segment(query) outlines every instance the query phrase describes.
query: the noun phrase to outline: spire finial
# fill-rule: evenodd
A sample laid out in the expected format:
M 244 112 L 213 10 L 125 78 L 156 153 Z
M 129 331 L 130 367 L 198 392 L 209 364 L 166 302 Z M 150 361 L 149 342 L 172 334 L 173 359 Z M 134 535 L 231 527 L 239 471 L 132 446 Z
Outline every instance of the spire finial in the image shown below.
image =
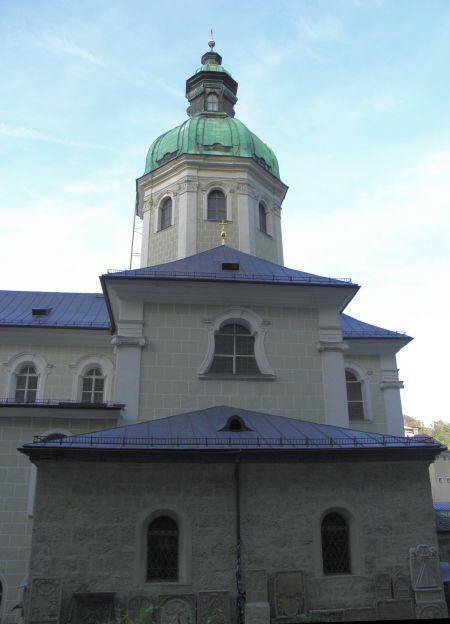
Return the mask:
M 212 52 L 215 45 L 215 42 L 213 34 L 213 30 L 211 28 L 210 34 L 210 38 L 208 42 L 208 45 L 210 48 Z
M 221 230 L 220 234 L 221 238 L 221 244 L 224 245 L 225 245 L 226 233 L 225 226 L 226 222 L 223 220 L 221 221 L 220 222 Z

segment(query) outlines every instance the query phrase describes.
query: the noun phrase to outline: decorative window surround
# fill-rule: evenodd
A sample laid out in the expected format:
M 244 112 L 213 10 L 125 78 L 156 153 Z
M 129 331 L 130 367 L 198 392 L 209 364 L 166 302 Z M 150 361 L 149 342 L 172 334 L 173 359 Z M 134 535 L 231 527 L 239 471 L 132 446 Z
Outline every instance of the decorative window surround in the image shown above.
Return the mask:
M 365 370 L 358 364 L 352 361 L 345 360 L 345 370 L 354 374 L 361 383 L 364 413 L 364 418 L 359 422 L 373 422 L 373 414 L 369 378 L 369 372 Z M 357 423 L 359 420 L 352 420 L 351 423 Z
M 74 401 L 81 400 L 82 396 L 82 380 L 84 375 L 92 368 L 100 368 L 105 380 L 104 384 L 103 401 L 111 400 L 114 372 L 114 367 L 112 362 L 107 358 L 103 356 L 97 356 L 93 355 L 81 358 L 77 363 L 70 365 L 70 367 L 73 371 L 73 375 L 72 394 L 71 399 Z
M 152 221 L 153 221 L 153 225 L 152 229 L 154 234 L 158 233 L 167 229 L 175 224 L 176 195 L 176 193 L 172 191 L 164 191 L 159 197 L 159 201 L 157 200 L 155 205 L 151 199 L 151 206 L 156 205 L 156 210 L 154 210 Z M 172 203 L 171 208 L 171 220 L 170 225 L 162 230 L 161 227 L 161 209 L 163 204 L 167 199 L 171 199 Z
M 36 400 L 42 400 L 44 397 L 44 390 L 46 381 L 49 373 L 53 366 L 48 364 L 42 356 L 34 353 L 24 352 L 13 357 L 4 365 L 6 369 L 6 395 L 8 398 L 13 400 L 15 398 L 17 374 L 22 367 L 26 365 L 34 366 L 38 377 L 36 396 Z
M 204 324 L 207 330 L 208 340 L 207 352 L 198 372 L 199 378 L 246 379 L 276 379 L 275 374 L 266 357 L 264 345 L 267 328 L 270 322 L 265 321 L 254 312 L 244 308 L 229 308 L 212 320 L 205 320 Z M 256 363 L 261 373 L 260 375 L 233 375 L 213 374 L 208 372 L 213 360 L 215 349 L 215 334 L 225 322 L 233 322 L 240 323 L 246 326 L 255 339 L 254 347 Z
M 208 221 L 208 197 L 211 192 L 215 190 L 218 190 L 224 193 L 226 204 L 226 221 L 231 223 L 232 219 L 232 210 L 230 193 L 228 189 L 224 185 L 219 182 L 212 182 L 203 190 L 203 218 Z

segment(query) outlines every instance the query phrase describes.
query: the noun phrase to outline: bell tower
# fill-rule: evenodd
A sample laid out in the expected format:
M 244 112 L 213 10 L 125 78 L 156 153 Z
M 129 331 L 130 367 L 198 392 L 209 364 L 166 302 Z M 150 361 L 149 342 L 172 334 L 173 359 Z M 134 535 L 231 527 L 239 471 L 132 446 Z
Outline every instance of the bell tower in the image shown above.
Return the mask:
M 226 245 L 279 264 L 283 264 L 281 221 L 281 207 L 288 187 L 281 181 L 276 156 L 268 146 L 235 117 L 238 84 L 222 64 L 222 57 L 214 49 L 215 43 L 212 37 L 208 43 L 210 50 L 201 57 L 201 65 L 186 82 L 186 97 L 189 102 L 188 117 L 182 124 L 158 137 L 148 151 L 144 175 L 137 180 L 136 212 L 143 221 L 141 260 L 142 267 L 168 262 L 201 252 L 221 244 L 221 222 L 226 222 Z

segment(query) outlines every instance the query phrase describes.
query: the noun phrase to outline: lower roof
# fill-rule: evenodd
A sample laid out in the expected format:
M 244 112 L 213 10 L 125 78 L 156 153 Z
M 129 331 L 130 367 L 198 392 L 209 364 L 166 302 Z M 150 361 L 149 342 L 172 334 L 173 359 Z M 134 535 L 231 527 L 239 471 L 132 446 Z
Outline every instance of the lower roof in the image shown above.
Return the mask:
M 331 458 L 350 461 L 377 458 L 407 459 L 433 457 L 446 448 L 431 437 L 401 437 L 367 432 L 226 406 L 216 406 L 160 419 L 137 423 L 80 435 L 68 436 L 56 441 L 47 441 L 45 437 L 36 436 L 34 442 L 23 446 L 20 451 L 32 457 L 47 457 L 88 455 L 95 457 L 106 454 L 115 459 L 121 455 L 128 458 L 139 457 L 147 461 L 178 456 L 232 456 L 238 453 L 241 457 L 286 458 L 297 460 L 300 456 L 306 461 L 310 459 L 326 461 Z

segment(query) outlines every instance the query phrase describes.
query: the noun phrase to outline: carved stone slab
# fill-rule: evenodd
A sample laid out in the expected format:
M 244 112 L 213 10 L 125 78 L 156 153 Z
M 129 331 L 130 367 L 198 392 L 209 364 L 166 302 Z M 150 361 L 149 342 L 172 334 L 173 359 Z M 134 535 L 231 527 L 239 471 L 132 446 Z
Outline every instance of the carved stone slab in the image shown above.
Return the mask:
M 359 608 L 347 609 L 345 612 L 345 621 L 375 621 L 376 617 L 375 610 L 376 609 L 368 607 L 370 608 Z
M 268 602 L 260 602 L 258 603 L 245 603 L 245 624 L 270 624 L 270 606 Z
M 410 569 L 412 586 L 414 591 L 430 589 L 442 589 L 442 582 L 440 573 L 438 552 L 436 548 L 425 545 L 420 545 L 410 549 Z
M 126 611 L 127 615 L 130 620 L 138 620 L 144 623 L 148 621 L 154 620 L 155 604 L 152 598 L 145 596 L 136 596 L 128 599 L 126 605 Z
M 249 603 L 260 603 L 268 601 L 268 576 L 266 570 L 248 570 L 245 574 L 245 580 L 246 602 Z
M 393 577 L 392 582 L 393 598 L 399 600 L 405 600 L 410 599 L 411 595 L 411 584 L 410 577 L 405 575 L 397 574 Z
M 159 624 L 196 624 L 196 600 L 195 596 L 189 595 L 183 595 L 181 596 L 160 596 Z
M 375 596 L 376 600 L 388 600 L 392 598 L 392 584 L 390 575 L 386 574 L 377 574 L 374 579 L 374 588 Z
M 345 610 L 313 610 L 308 612 L 308 616 L 312 616 L 312 622 L 338 622 L 345 621 Z
M 94 592 L 92 593 L 74 593 L 73 595 L 75 602 L 75 609 L 74 624 L 103 624 L 112 620 L 114 611 L 114 600 L 115 592 Z
M 407 600 L 380 600 L 376 602 L 376 620 L 402 620 L 415 619 L 413 604 L 411 599 Z
M 281 621 L 291 621 L 304 613 L 306 606 L 306 599 L 303 573 L 299 571 L 291 572 L 279 572 L 275 574 L 274 583 L 274 603 L 275 617 Z
M 36 577 L 31 580 L 28 608 L 27 609 L 27 623 L 54 623 L 58 624 L 60 616 L 61 602 L 63 583 L 62 577 Z
M 416 606 L 416 615 L 417 619 L 427 619 L 448 618 L 448 613 L 447 606 L 445 602 L 441 602 L 436 604 L 421 604 Z
M 197 604 L 197 624 L 230 624 L 231 620 L 231 608 L 229 592 L 223 591 L 213 591 L 211 592 L 199 592 Z

